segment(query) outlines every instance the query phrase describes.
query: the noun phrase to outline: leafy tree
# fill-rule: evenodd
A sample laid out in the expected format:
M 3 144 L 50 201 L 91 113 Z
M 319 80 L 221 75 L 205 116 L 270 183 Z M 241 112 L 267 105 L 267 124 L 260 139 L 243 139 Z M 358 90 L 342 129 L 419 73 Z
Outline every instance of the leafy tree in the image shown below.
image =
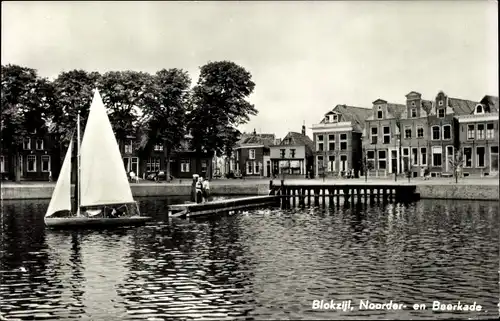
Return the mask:
M 192 136 L 191 145 L 198 153 L 205 151 L 220 156 L 223 152 L 227 152 L 237 141 L 239 132 L 236 130 L 237 126 L 248 122 L 250 114 L 255 116 L 258 112 L 253 105 L 246 100 L 253 91 L 255 86 L 251 78 L 251 74 L 242 67 L 230 61 L 220 61 L 218 62 L 210 62 L 202 67 L 197 85 L 193 89 L 193 96 L 192 107 L 188 115 L 189 119 L 188 129 Z
M 160 143 L 164 145 L 164 149 L 166 164 L 167 179 L 170 179 L 170 159 L 172 150 L 178 148 L 183 140 L 186 132 L 186 111 L 189 103 L 191 79 L 186 71 L 174 68 L 168 70 L 164 69 L 157 72 L 147 83 L 144 95 L 143 117 L 141 121 L 141 135 L 143 139 L 140 148 L 141 158 L 146 159 L 150 157 L 154 145 Z
M 1 111 L 2 115 L 1 120 L 0 133 L 2 148 L 14 151 L 12 160 L 16 169 L 14 180 L 19 181 L 21 176 L 19 162 L 19 148 L 25 138 L 30 134 L 35 131 L 42 135 L 46 129 L 47 117 L 49 104 L 53 101 L 53 91 L 50 82 L 46 79 L 38 77 L 37 70 L 17 65 L 1 65 L 1 72 L 2 83 L 1 90 Z
M 142 114 L 143 97 L 145 92 L 148 81 L 152 76 L 148 73 L 132 71 L 113 71 L 103 74 L 98 81 L 98 87 L 102 96 L 103 102 L 108 110 L 108 114 L 113 127 L 114 132 L 118 141 L 125 142 L 130 136 L 136 136 L 139 118 Z

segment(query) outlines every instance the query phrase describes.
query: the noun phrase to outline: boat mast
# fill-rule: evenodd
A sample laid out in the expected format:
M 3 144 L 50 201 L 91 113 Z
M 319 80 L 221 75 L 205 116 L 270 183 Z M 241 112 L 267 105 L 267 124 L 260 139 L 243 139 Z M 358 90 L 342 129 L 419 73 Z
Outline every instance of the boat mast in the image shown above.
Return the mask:
M 78 111 L 77 120 L 77 174 L 76 186 L 77 192 L 76 196 L 77 200 L 77 210 L 76 215 L 80 217 L 80 194 L 81 196 L 80 187 L 80 111 Z

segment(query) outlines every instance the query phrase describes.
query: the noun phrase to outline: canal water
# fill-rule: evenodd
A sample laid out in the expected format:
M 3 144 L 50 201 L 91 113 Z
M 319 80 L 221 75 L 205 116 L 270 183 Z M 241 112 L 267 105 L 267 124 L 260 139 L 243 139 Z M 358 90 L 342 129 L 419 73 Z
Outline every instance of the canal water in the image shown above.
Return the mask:
M 348 208 L 260 209 L 210 219 L 169 221 L 166 214 L 166 205 L 183 199 L 140 199 L 140 210 L 155 217 L 155 223 L 148 226 L 116 230 L 75 232 L 46 230 L 42 220 L 49 200 L 31 201 L 3 201 L 2 206 L 2 222 L 0 252 L 0 313 L 9 320 L 72 320 L 251 320 L 284 319 L 477 319 L 498 317 L 499 277 L 499 206 L 497 202 L 423 200 L 409 205 L 361 205 Z M 433 300 L 445 304 L 481 304 L 481 311 L 432 311 Z M 402 304 L 402 310 L 359 310 L 360 299 L 364 302 Z M 313 309 L 314 302 L 352 302 L 347 311 Z M 413 310 L 416 303 L 423 310 Z

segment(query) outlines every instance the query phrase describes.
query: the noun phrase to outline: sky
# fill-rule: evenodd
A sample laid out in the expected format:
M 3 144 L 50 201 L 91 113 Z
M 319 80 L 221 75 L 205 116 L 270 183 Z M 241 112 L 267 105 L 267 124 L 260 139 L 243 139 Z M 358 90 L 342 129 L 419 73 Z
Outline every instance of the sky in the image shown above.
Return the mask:
M 239 130 L 274 134 L 281 139 L 289 131 L 299 131 L 304 123 L 310 136 L 312 124 L 319 123 L 325 113 L 339 104 L 371 108 L 372 102 L 379 98 L 396 103 L 405 103 L 405 95 L 411 91 L 420 92 L 424 99 L 433 100 L 440 90 L 453 97 L 478 101 L 486 94 L 498 96 L 498 5 L 496 1 L 334 1 L 184 2 L 96 2 L 88 1 L 28 2 L 14 1 L 2 2 L 1 23 L 1 64 L 17 64 L 36 69 L 42 77 L 55 78 L 60 72 L 76 69 L 104 72 L 112 70 L 133 70 L 153 73 L 164 68 L 181 68 L 189 72 L 195 84 L 199 75 L 199 67 L 210 61 L 231 60 L 249 71 L 256 86 L 249 99 L 260 112 Z

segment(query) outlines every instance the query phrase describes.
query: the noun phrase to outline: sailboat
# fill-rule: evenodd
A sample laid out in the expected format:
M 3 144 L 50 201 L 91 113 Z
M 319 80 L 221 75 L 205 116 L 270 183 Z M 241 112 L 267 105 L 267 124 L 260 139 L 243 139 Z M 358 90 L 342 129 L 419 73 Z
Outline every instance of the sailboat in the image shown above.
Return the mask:
M 72 137 L 50 202 L 44 220 L 48 227 L 70 228 L 79 227 L 103 227 L 137 225 L 143 224 L 151 220 L 151 217 L 141 216 L 138 205 L 133 197 L 119 148 L 103 102 L 98 90 L 96 88 L 89 112 L 84 134 L 80 144 L 80 113 L 77 119 L 77 139 L 75 143 Z M 72 144 L 77 146 L 77 157 L 75 193 L 75 203 L 72 210 L 71 194 L 72 154 Z

